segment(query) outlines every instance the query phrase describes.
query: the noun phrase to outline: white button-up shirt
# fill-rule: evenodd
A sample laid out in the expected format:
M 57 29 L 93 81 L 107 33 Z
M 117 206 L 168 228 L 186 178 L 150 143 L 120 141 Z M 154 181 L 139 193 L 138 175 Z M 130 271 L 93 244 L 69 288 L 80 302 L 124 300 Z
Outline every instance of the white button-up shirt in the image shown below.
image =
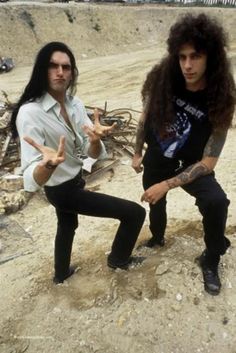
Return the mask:
M 73 130 L 66 124 L 64 119 L 60 113 L 61 108 L 60 105 L 50 94 L 46 93 L 45 95 L 33 102 L 28 102 L 20 107 L 17 117 L 16 124 L 20 139 L 21 149 L 21 167 L 24 179 L 24 187 L 26 191 L 33 192 L 37 191 L 40 187 L 34 179 L 33 174 L 34 169 L 42 158 L 42 154 L 33 147 L 23 140 L 23 136 L 29 136 L 39 144 L 47 146 L 57 150 L 59 144 L 60 136 L 65 136 L 65 146 L 66 158 L 64 162 L 59 164 L 45 185 L 50 186 L 58 185 L 73 178 L 78 174 L 82 167 L 83 162 L 79 155 L 86 155 L 89 147 L 89 141 L 88 137 L 82 130 L 83 125 L 91 126 L 93 125 L 87 114 L 84 106 L 81 100 L 76 97 L 66 97 L 65 107 L 71 123 Z M 106 152 L 103 143 L 99 159 L 106 157 Z

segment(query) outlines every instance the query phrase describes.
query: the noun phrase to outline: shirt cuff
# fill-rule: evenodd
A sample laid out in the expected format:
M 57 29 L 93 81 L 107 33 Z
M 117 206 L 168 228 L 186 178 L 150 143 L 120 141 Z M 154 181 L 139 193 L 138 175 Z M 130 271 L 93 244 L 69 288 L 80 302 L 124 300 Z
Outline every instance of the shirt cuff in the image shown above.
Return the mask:
M 31 164 L 23 173 L 24 185 L 24 190 L 30 192 L 34 192 L 38 191 L 41 187 L 41 186 L 37 184 L 33 176 L 33 173 L 36 166 L 35 164 Z
M 98 160 L 100 160 L 104 159 L 108 157 L 108 154 L 107 153 L 104 145 L 102 141 L 101 144 L 101 151 L 98 157 Z

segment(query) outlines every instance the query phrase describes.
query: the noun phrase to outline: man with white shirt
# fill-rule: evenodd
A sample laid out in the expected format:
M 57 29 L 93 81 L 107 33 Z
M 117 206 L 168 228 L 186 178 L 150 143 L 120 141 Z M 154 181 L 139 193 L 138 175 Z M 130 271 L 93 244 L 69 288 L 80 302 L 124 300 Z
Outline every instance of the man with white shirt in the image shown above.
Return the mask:
M 79 156 L 84 153 L 93 158 L 103 158 L 107 155 L 101 138 L 111 132 L 114 126 L 102 126 L 99 121 L 98 110 L 94 112 L 94 125 L 88 117 L 84 106 L 80 99 L 74 97 L 78 74 L 75 59 L 73 54 L 68 46 L 60 42 L 51 42 L 44 46 L 38 53 L 30 79 L 13 112 L 11 122 L 13 134 L 15 137 L 19 134 L 21 146 L 21 162 L 24 180 L 25 191 L 36 192 L 40 187 L 44 187 L 45 193 L 49 201 L 55 208 L 58 222 L 55 243 L 55 270 L 54 283 L 61 283 L 73 274 L 74 270 L 70 265 L 71 252 L 74 235 L 78 224 L 78 214 L 108 218 L 117 218 L 120 222 L 108 259 L 108 267 L 126 269 L 131 264 L 143 260 L 130 256 L 145 218 L 145 210 L 139 205 L 130 201 L 90 191 L 84 189 L 85 183 L 81 172 L 83 163 Z

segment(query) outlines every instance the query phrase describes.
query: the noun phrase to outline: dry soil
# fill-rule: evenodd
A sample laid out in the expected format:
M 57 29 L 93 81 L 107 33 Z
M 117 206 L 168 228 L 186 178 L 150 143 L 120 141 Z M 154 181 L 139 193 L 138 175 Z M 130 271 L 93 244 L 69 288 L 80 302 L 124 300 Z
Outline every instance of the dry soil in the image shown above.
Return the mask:
M 169 218 L 166 236 L 166 246 L 161 249 L 137 249 L 138 245 L 150 236 L 147 217 L 134 253 L 148 257 L 143 264 L 126 272 L 109 270 L 105 264 L 117 226 L 117 221 L 81 216 L 74 243 L 72 262 L 78 266 L 75 275 L 62 285 L 55 286 L 52 282 L 53 270 L 53 245 L 56 226 L 54 211 L 41 194 L 36 194 L 24 209 L 3 219 L 0 229 L 0 261 L 10 255 L 15 258 L 0 264 L 0 353 L 36 353 L 40 352 L 55 353 L 200 353 L 236 353 L 236 280 L 235 276 L 236 236 L 236 186 L 235 129 L 231 129 L 224 149 L 216 170 L 217 177 L 231 201 L 226 232 L 233 245 L 221 260 L 220 271 L 222 282 L 222 290 L 219 296 L 213 297 L 204 291 L 201 272 L 194 260 L 204 248 L 201 219 L 192 198 L 179 189 L 173 190 L 168 194 L 168 210 Z M 0 76 L 0 85 L 13 101 L 17 98 L 28 79 L 35 53 L 41 45 L 52 40 L 66 41 L 76 53 L 80 74 L 78 93 L 86 105 L 102 107 L 107 100 L 108 109 L 125 108 L 141 109 L 140 90 L 146 74 L 165 52 L 165 39 L 170 25 L 183 11 L 200 11 L 200 8 L 175 8 L 146 5 L 134 6 L 84 4 L 31 4 L 10 2 L 0 5 L 0 55 L 13 57 L 16 64 L 15 70 Z M 131 169 L 129 157 L 121 157 L 121 163 L 113 171 L 94 181 L 93 186 L 99 191 L 126 198 L 139 202 L 142 192 L 141 177 Z M 236 48 L 235 9 L 203 9 L 222 20 L 230 34 L 230 54 L 234 62 Z

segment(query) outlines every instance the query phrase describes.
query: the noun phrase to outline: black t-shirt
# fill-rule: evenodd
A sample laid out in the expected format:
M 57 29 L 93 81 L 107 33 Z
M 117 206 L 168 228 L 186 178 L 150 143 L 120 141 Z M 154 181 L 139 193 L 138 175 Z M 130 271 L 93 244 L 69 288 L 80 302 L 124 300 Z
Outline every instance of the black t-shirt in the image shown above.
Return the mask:
M 144 165 L 158 164 L 158 166 L 163 163 L 172 164 L 178 160 L 181 160 L 186 166 L 201 160 L 205 146 L 213 129 L 209 121 L 206 100 L 206 94 L 205 90 L 194 92 L 185 90 L 181 95 L 174 97 L 175 121 L 171 124 L 167 126 L 165 135 L 161 137 L 149 126 L 146 127 L 146 140 L 148 147 L 144 159 Z

